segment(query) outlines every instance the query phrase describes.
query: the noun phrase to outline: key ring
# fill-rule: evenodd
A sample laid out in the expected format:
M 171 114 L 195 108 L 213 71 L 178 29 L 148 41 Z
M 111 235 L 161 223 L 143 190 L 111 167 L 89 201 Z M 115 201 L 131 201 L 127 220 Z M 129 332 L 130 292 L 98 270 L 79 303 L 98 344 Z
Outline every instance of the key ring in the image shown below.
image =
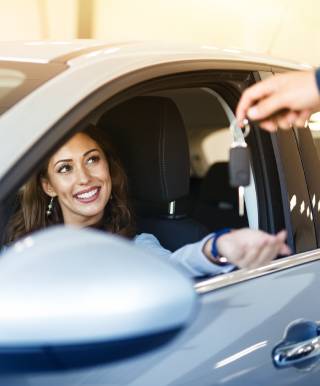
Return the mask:
M 250 133 L 250 127 L 248 119 L 244 118 L 246 119 L 243 120 L 244 130 L 243 132 L 242 129 L 240 129 L 243 134 L 243 138 L 246 138 Z M 232 121 L 231 125 L 233 132 L 236 132 L 237 126 L 237 122 L 236 118 Z

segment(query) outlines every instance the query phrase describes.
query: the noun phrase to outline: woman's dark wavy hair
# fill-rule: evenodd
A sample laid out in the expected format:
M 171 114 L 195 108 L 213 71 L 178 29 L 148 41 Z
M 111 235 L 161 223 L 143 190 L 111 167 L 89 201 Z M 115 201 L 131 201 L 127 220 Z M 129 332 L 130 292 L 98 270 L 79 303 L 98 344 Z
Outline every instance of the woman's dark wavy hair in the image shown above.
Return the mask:
M 51 198 L 43 191 L 41 180 L 47 178 L 48 158 L 41 170 L 31 177 L 25 185 L 19 190 L 19 196 L 20 206 L 16 213 L 10 219 L 8 224 L 5 239 L 5 244 L 10 243 L 34 231 L 45 228 L 51 225 L 59 224 L 63 224 L 63 217 L 61 209 L 57 199 L 54 198 L 52 212 L 49 217 L 46 212 Z M 127 177 L 121 164 L 110 142 L 102 131 L 95 126 L 90 125 L 84 132 L 98 144 L 103 151 L 108 162 L 112 185 L 112 195 L 106 206 L 103 219 L 103 223 L 98 226 L 110 232 L 121 235 L 128 238 L 132 238 L 135 233 L 135 224 L 131 208 L 129 204 L 127 186 Z

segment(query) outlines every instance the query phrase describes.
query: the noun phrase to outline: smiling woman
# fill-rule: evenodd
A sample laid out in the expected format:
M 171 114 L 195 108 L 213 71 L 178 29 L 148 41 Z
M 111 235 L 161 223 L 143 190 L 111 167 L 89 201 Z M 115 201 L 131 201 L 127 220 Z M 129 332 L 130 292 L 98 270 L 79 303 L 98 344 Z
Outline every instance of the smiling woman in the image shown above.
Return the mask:
M 290 253 L 285 243 L 286 233 L 282 232 L 274 236 L 257 230 L 247 229 L 232 231 L 225 229 L 209 235 L 198 242 L 186 245 L 173 252 L 163 248 L 153 234 L 146 233 L 136 234 L 132 211 L 129 204 L 127 192 L 127 178 L 112 148 L 101 130 L 94 126 L 89 126 L 85 131 L 76 134 L 49 158 L 42 169 L 27 182 L 21 191 L 20 208 L 10 221 L 7 233 L 7 243 L 12 242 L 36 230 L 63 223 L 77 227 L 93 227 L 130 238 L 137 244 L 159 256 L 168 258 L 181 267 L 191 276 L 213 275 L 230 272 L 237 266 L 242 268 L 260 266 L 271 260 L 280 253 Z
M 126 176 L 113 150 L 100 131 L 95 126 L 90 126 L 85 132 L 77 134 L 65 144 L 45 163 L 43 168 L 28 181 L 21 190 L 20 197 L 21 207 L 12 218 L 8 227 L 6 242 L 9 243 L 18 239 L 31 232 L 51 225 L 64 223 L 82 227 L 93 225 L 130 238 L 134 235 L 134 224 L 129 206 L 126 187 L 127 183 Z

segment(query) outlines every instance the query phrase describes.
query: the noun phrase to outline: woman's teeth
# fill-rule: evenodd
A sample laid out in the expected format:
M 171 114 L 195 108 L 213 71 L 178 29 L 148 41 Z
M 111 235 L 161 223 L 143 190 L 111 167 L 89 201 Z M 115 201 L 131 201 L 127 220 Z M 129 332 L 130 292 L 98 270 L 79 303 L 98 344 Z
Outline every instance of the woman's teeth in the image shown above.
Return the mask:
M 93 197 L 98 191 L 98 189 L 93 189 L 95 190 L 92 190 L 88 192 L 80 194 L 77 194 L 76 197 L 82 199 L 87 199 Z

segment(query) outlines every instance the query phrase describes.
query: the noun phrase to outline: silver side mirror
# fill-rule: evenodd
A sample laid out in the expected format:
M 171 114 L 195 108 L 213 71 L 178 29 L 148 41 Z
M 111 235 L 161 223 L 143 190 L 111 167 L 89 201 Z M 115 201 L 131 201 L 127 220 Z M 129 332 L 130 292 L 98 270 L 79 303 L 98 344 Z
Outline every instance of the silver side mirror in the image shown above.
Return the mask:
M 153 256 L 123 239 L 94 230 L 85 229 L 79 230 L 66 227 L 54 227 L 25 238 L 6 250 L 0 260 L 0 373 L 54 370 L 104 363 L 130 356 L 155 348 L 167 342 L 189 323 L 195 309 L 196 297 L 191 280 L 186 277 L 168 262 Z

